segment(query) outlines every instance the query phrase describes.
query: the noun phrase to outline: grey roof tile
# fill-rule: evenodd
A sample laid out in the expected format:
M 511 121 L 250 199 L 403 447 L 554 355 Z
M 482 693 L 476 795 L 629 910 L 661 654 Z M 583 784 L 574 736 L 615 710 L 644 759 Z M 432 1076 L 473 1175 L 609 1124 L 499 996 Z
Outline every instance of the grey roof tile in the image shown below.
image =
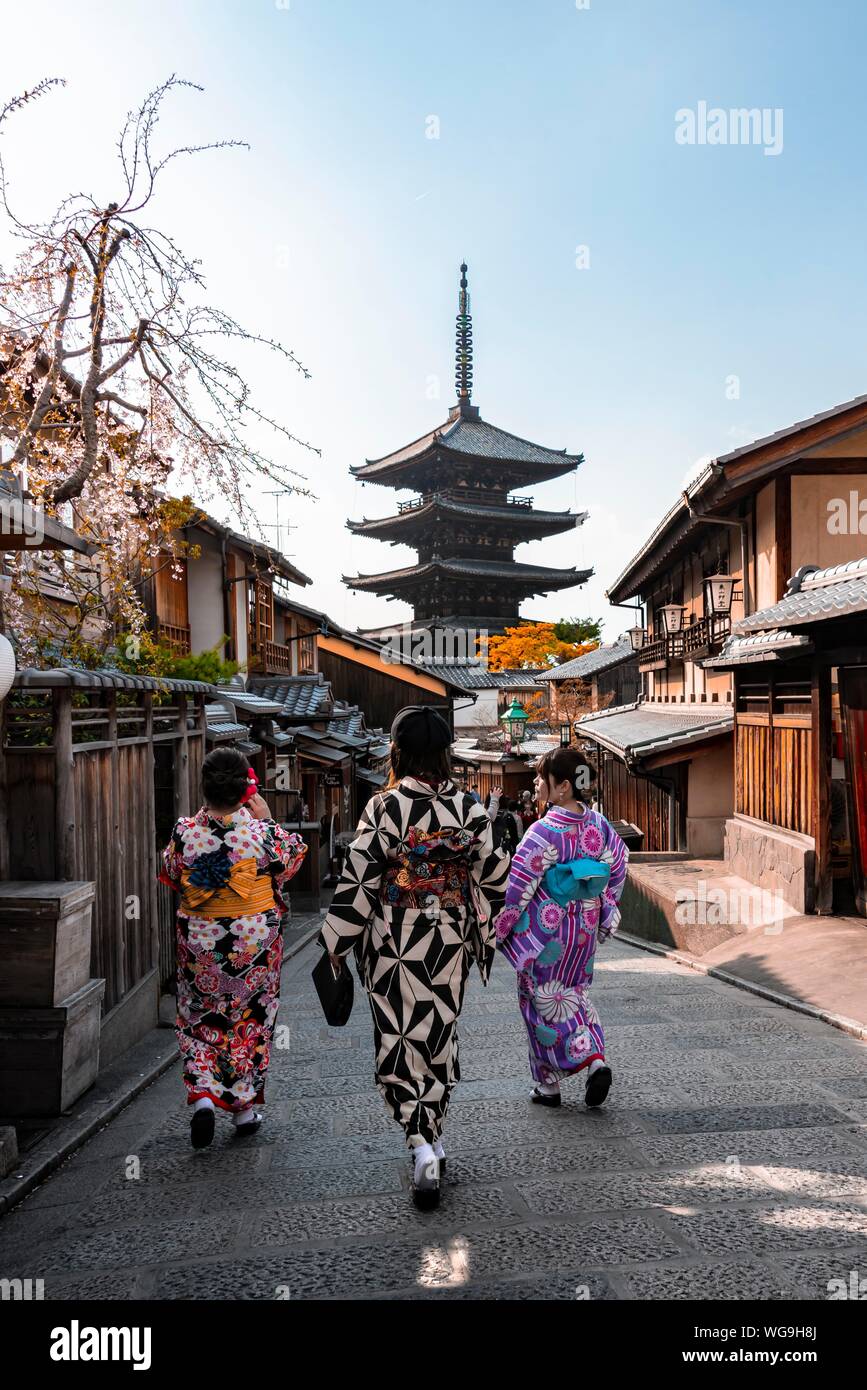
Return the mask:
M 732 629 L 735 635 L 760 632 L 776 629 L 811 624 L 839 617 L 844 617 L 867 611 L 867 558 L 845 564 L 813 571 L 800 580 L 800 586 L 777 603 L 739 620 Z
M 554 681 L 578 678 L 586 678 L 622 663 L 631 658 L 637 659 L 637 654 L 632 649 L 628 636 L 622 636 L 613 644 L 599 646 L 592 651 L 544 672 L 536 678 L 539 682 Z
M 632 755 L 640 757 L 669 748 L 673 749 L 723 734 L 733 728 L 733 712 L 730 706 L 714 704 L 699 708 L 682 705 L 653 705 L 647 701 L 582 716 L 574 725 L 577 737 L 588 737 L 611 749 L 619 756 Z

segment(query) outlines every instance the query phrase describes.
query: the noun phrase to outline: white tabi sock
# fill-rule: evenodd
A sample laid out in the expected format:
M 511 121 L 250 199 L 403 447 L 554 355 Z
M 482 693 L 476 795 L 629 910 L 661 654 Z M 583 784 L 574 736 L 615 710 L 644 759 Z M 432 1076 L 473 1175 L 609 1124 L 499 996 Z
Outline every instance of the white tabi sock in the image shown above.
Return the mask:
M 215 1109 L 213 1100 L 207 1097 L 201 1097 L 193 1104 L 193 1111 L 195 1112 L 202 1109 Z
M 560 1090 L 559 1082 L 553 1082 L 555 1083 L 536 1082 L 536 1088 L 542 1095 L 549 1096 L 557 1095 Z
M 597 1058 L 588 1065 L 588 1076 L 592 1075 L 598 1069 L 606 1065 L 605 1060 Z
M 414 1170 L 416 1181 L 422 1175 L 427 1167 L 434 1162 L 437 1157 L 432 1145 L 428 1143 L 425 1143 L 412 1149 L 414 1165 Z
M 233 1123 L 237 1126 L 250 1122 L 256 1117 L 256 1108 L 252 1106 L 240 1112 L 236 1112 L 233 1117 Z

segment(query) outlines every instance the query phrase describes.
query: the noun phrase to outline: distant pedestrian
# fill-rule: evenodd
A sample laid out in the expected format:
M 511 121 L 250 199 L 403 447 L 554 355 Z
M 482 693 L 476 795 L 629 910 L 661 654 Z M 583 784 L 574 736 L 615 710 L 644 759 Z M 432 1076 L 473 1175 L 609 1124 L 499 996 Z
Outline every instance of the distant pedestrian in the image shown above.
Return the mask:
M 275 824 L 267 804 L 256 791 L 255 778 L 244 755 L 234 748 L 215 748 L 201 765 L 204 804 L 195 816 L 179 819 L 163 854 L 161 880 L 181 894 L 177 918 L 177 1031 L 188 1101 L 192 1108 L 191 1141 L 195 1148 L 206 1147 L 213 1139 L 216 1108 L 232 1114 L 237 1137 L 255 1133 L 262 1121 L 261 1106 L 279 1000 L 284 905 L 281 890 L 300 867 L 307 849 L 302 839 Z
M 519 815 L 523 825 L 523 829 L 525 833 L 538 818 L 536 807 L 533 801 L 531 792 L 526 790 L 522 793 L 519 808 Z
M 391 730 L 392 785 L 367 802 L 319 939 L 334 963 L 354 949 L 359 975 L 368 993 L 374 1028 L 376 1083 L 393 1117 L 402 1125 L 413 1160 L 413 1198 L 417 1206 L 428 1210 L 438 1203 L 445 1153 L 442 1136 L 451 1093 L 459 1076 L 456 1026 L 472 959 L 486 983 L 495 950 L 492 914 L 502 903 L 509 859 L 494 847 L 491 823 L 483 808 L 451 781 L 448 725 L 436 711 L 422 705 L 399 711 Z
M 479 794 L 477 785 L 473 784 L 470 789 L 469 793 L 473 801 L 478 804 L 481 804 L 481 798 Z
M 615 933 L 620 917 L 618 903 L 626 877 L 628 856 L 626 846 L 604 817 L 585 804 L 579 794 L 593 783 L 594 771 L 576 749 L 562 748 L 547 752 L 537 764 L 536 789 L 539 806 L 548 805 L 547 811 L 525 834 L 511 864 L 505 906 L 494 922 L 500 949 L 517 971 L 519 1005 L 528 1034 L 530 1069 L 535 1084 L 530 1099 L 545 1106 L 560 1106 L 560 1079 L 587 1069 L 585 1100 L 590 1108 L 603 1104 L 613 1078 L 605 1059 L 605 1040 L 599 1017 L 588 996 L 597 944 Z

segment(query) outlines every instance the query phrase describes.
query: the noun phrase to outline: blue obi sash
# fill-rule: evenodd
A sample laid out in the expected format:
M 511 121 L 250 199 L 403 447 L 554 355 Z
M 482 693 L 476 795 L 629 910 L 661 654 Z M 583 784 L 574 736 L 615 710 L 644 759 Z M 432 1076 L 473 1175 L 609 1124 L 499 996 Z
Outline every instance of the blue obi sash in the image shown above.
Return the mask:
M 610 866 L 593 858 L 578 858 L 555 865 L 546 871 L 543 880 L 546 891 L 553 900 L 564 907 L 576 899 L 591 899 L 601 896 L 610 881 Z

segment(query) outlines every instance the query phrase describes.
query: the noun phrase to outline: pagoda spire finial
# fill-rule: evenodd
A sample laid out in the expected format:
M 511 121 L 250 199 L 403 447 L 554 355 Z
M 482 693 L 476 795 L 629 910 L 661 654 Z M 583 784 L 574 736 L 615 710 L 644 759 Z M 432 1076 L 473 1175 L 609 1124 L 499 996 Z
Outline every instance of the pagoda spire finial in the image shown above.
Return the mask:
M 470 298 L 467 286 L 467 265 L 464 261 L 460 266 L 461 274 L 459 296 L 459 309 L 456 319 L 456 373 L 455 382 L 459 405 L 469 406 L 472 392 L 473 362 L 472 323 L 470 308 Z

